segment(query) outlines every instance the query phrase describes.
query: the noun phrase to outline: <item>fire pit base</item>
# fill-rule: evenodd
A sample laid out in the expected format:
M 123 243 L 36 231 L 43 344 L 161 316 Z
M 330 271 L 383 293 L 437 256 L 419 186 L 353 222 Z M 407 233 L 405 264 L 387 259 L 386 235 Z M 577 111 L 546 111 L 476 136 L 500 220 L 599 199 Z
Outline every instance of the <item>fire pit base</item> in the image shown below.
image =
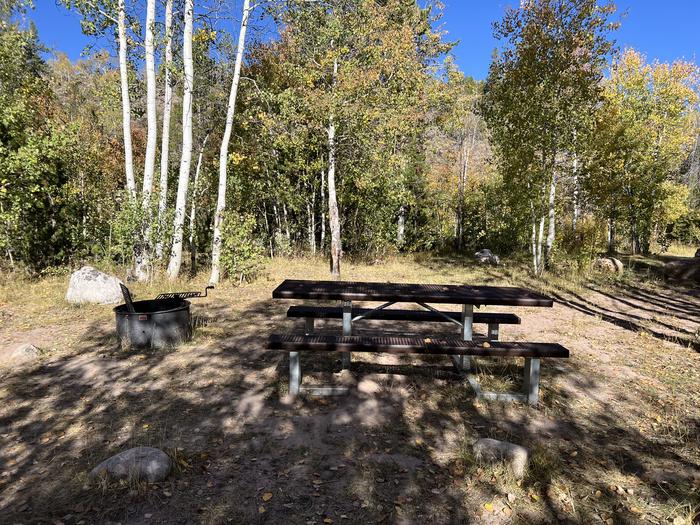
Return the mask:
M 136 301 L 132 303 L 134 311 L 130 312 L 126 303 L 114 308 L 117 332 L 123 348 L 146 349 L 164 349 L 176 347 L 191 339 L 192 335 L 190 316 L 190 302 L 180 298 Z

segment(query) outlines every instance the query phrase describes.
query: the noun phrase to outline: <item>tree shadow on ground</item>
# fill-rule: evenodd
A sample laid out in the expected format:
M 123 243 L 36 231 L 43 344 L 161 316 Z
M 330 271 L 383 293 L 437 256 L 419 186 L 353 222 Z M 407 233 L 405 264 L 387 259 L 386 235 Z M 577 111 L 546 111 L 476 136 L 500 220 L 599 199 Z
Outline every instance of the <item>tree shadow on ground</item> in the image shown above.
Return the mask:
M 699 468 L 667 445 L 631 426 L 626 407 L 639 404 L 638 392 L 632 390 L 622 399 L 604 403 L 587 397 L 604 383 L 582 359 L 543 363 L 543 405 L 537 410 L 518 404 L 476 402 L 466 383 L 439 358 L 361 356 L 353 366 L 354 385 L 349 396 L 326 399 L 312 398 L 286 399 L 287 355 L 265 350 L 267 334 L 301 329 L 283 316 L 289 303 L 269 300 L 255 301 L 234 311 L 222 300 L 213 300 L 195 309 L 207 325 L 199 327 L 193 341 L 174 351 L 124 353 L 119 348 L 111 324 L 96 323 L 87 329 L 75 353 L 6 375 L 0 400 L 0 511 L 8 522 L 119 523 L 308 523 L 341 522 L 344 515 L 350 523 L 507 523 L 510 504 L 526 521 L 591 523 L 604 509 L 619 523 L 636 523 L 639 517 L 601 484 L 601 473 L 620 473 L 638 480 L 656 501 L 687 497 L 685 479 L 655 485 L 645 480 L 655 465 L 667 463 L 680 472 Z M 175 470 L 165 482 L 149 486 L 133 483 L 98 486 L 89 482 L 86 473 L 102 459 L 137 444 L 165 448 L 175 461 Z M 537 459 L 522 485 L 508 484 L 472 461 L 470 442 L 484 436 L 516 441 L 532 448 Z M 340 369 L 337 355 L 303 356 L 309 375 L 332 375 Z M 578 504 L 572 509 L 558 496 L 561 485 L 579 497 L 603 491 L 595 505 Z M 570 391 L 551 390 L 555 378 L 565 376 L 573 386 Z M 411 325 L 393 330 L 425 333 L 427 328 Z M 319 328 L 336 334 L 340 325 L 329 322 Z M 518 501 L 506 504 L 508 491 L 517 492 Z M 487 502 L 499 502 L 494 512 L 483 509 Z M 699 437 L 696 420 L 689 440 Z M 381 325 L 370 322 L 365 330 L 377 330 Z M 544 505 L 534 506 L 535 495 Z M 572 447 L 580 452 L 574 460 Z

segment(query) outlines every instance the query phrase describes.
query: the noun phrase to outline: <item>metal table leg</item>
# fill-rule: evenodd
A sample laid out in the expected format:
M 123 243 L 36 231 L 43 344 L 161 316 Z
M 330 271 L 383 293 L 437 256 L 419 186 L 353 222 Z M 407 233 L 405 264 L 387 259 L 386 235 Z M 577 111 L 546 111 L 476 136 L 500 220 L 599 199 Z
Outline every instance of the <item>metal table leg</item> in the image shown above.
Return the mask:
M 462 332 L 463 340 L 470 341 L 473 339 L 473 305 L 463 305 L 462 314 Z M 460 365 L 463 370 L 471 370 L 471 356 L 460 356 Z
M 343 336 L 352 336 L 352 301 L 343 301 L 342 307 L 343 309 Z M 347 371 L 350 367 L 351 361 L 351 352 L 344 352 L 341 354 L 342 362 L 342 369 Z

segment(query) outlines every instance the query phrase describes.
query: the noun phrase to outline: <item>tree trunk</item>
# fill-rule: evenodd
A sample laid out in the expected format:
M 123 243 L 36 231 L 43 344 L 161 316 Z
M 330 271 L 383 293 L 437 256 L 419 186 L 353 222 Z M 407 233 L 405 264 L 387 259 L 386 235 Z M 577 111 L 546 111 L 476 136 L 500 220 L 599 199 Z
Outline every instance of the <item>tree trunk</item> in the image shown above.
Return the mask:
M 212 267 L 210 279 L 210 283 L 214 285 L 220 281 L 220 260 L 222 243 L 221 228 L 226 201 L 227 170 L 228 148 L 231 135 L 241 68 L 245 44 L 245 37 L 251 11 L 250 0 L 244 0 L 242 16 L 230 94 L 228 104 L 225 128 L 220 148 L 219 163 L 219 180 L 217 204 L 214 221 L 214 230 L 212 252 Z
M 552 174 L 550 186 L 548 206 L 548 232 L 546 240 L 544 259 L 545 266 L 549 266 L 550 262 L 551 254 L 555 239 L 556 227 L 556 188 L 558 176 L 555 168 Z
M 147 139 L 144 163 L 144 171 L 142 191 L 142 207 L 144 224 L 139 232 L 135 250 L 135 259 L 134 274 L 138 281 L 146 281 L 150 274 L 150 267 L 151 205 L 151 199 L 157 142 L 156 86 L 155 71 L 155 37 L 154 33 L 155 17 L 155 0 L 147 0 L 146 9 L 146 22 L 144 44 L 146 65 L 145 70 L 147 92 L 146 96 L 147 118 Z
M 580 183 L 578 169 L 578 157 L 574 155 L 573 164 L 573 181 L 574 185 L 573 192 L 573 211 L 572 228 L 574 232 L 578 229 L 577 228 L 580 216 Z
M 309 248 L 312 255 L 314 255 L 316 250 L 315 236 L 314 219 L 313 208 L 310 202 L 307 199 L 307 218 L 308 236 Z
M 406 207 L 401 204 L 398 215 L 397 228 L 397 246 L 400 250 L 402 248 L 405 242 L 405 227 Z
M 545 217 L 543 214 L 540 219 L 538 236 L 537 243 L 537 250 L 536 273 L 537 275 L 541 275 L 544 269 L 543 258 L 544 227 L 545 225 Z
M 289 223 L 287 210 L 286 205 L 287 204 L 283 202 L 282 209 L 283 207 L 283 214 L 285 226 L 285 234 L 287 239 L 290 243 L 291 245 L 291 237 Z
M 614 211 L 609 218 L 608 233 L 608 253 L 612 255 L 616 253 L 616 220 Z
M 164 90 L 162 136 L 161 144 L 158 219 L 159 232 L 155 250 L 157 258 L 161 259 L 163 255 L 165 217 L 167 206 L 169 151 L 170 123 L 173 98 L 173 92 L 170 75 L 170 70 L 172 63 L 172 20 L 173 0 L 167 0 L 165 15 L 165 33 L 166 37 L 164 57 Z
M 175 212 L 173 234 L 173 240 L 168 271 L 169 278 L 173 280 L 178 277 L 182 259 L 183 228 L 185 216 L 185 209 L 189 180 L 192 151 L 192 121 L 193 73 L 192 41 L 194 0 L 185 0 L 183 43 L 183 61 L 184 71 L 182 129 L 182 149 Z
M 328 195 L 329 213 L 331 236 L 331 272 L 334 279 L 340 280 L 340 267 L 342 251 L 339 212 L 337 200 L 335 175 L 336 165 L 336 149 L 335 136 L 336 130 L 333 115 L 331 115 L 327 131 L 329 155 L 328 160 Z M 333 85 L 337 76 L 338 68 L 338 62 L 335 58 L 333 69 Z
M 200 147 L 193 184 L 190 214 L 189 221 L 189 232 L 188 243 L 190 252 L 191 268 L 191 274 L 196 276 L 197 270 L 196 225 L 196 209 L 198 193 L 198 185 L 203 156 L 209 134 L 207 133 Z
M 123 133 L 125 164 L 126 185 L 129 193 L 132 198 L 136 198 L 136 185 L 133 168 L 133 159 L 131 129 L 131 117 L 128 78 L 127 46 L 126 25 L 126 17 L 124 0 L 118 0 L 118 30 L 119 52 L 119 63 L 122 107 Z
M 476 121 L 472 129 L 471 138 L 468 144 L 465 136 L 462 140 L 460 157 L 461 157 L 458 185 L 457 227 L 456 225 L 457 246 L 458 250 L 462 250 L 464 232 L 463 228 L 464 216 L 464 201 L 468 170 L 471 152 L 474 146 L 477 127 Z
M 147 122 L 147 137 L 144 164 L 144 171 L 142 195 L 143 208 L 148 211 L 152 191 L 157 143 L 156 83 L 155 68 L 155 37 L 154 33 L 155 19 L 155 0 L 147 0 L 146 9 L 146 22 L 144 46 L 145 56 L 146 96 Z
M 321 211 L 320 215 L 321 225 L 320 248 L 322 253 L 325 249 L 326 227 L 326 193 L 325 188 L 326 184 L 325 179 L 325 174 L 323 170 L 321 172 Z
M 533 271 L 536 275 L 538 272 L 537 243 L 537 222 L 533 212 L 532 219 L 532 226 L 531 245 L 531 249 L 533 265 Z

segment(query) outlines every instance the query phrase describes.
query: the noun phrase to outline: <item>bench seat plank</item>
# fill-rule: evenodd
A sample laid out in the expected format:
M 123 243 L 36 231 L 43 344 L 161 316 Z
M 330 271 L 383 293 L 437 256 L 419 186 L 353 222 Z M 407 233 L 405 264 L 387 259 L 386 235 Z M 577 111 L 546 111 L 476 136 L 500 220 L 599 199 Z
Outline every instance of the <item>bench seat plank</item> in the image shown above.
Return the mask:
M 309 351 L 326 352 L 376 352 L 392 354 L 422 354 L 488 356 L 492 357 L 563 358 L 569 357 L 569 351 L 561 345 L 556 343 L 502 342 L 491 342 L 487 348 L 483 342 L 467 341 L 456 338 L 430 337 L 358 336 L 292 335 L 272 334 L 268 341 L 268 348 L 272 350 L 281 350 L 291 352 Z
M 450 322 L 446 318 L 434 312 L 425 310 L 383 309 L 372 313 L 365 319 L 372 320 L 405 321 L 428 322 Z M 294 318 L 341 319 L 343 315 L 342 307 L 323 307 L 299 305 L 290 307 L 287 312 L 287 317 Z M 475 312 L 473 318 L 473 323 L 494 324 L 520 324 L 521 320 L 516 314 L 506 313 Z M 365 315 L 373 310 L 367 308 L 353 308 L 351 316 Z M 456 321 L 461 322 L 461 312 L 443 311 L 442 313 Z

